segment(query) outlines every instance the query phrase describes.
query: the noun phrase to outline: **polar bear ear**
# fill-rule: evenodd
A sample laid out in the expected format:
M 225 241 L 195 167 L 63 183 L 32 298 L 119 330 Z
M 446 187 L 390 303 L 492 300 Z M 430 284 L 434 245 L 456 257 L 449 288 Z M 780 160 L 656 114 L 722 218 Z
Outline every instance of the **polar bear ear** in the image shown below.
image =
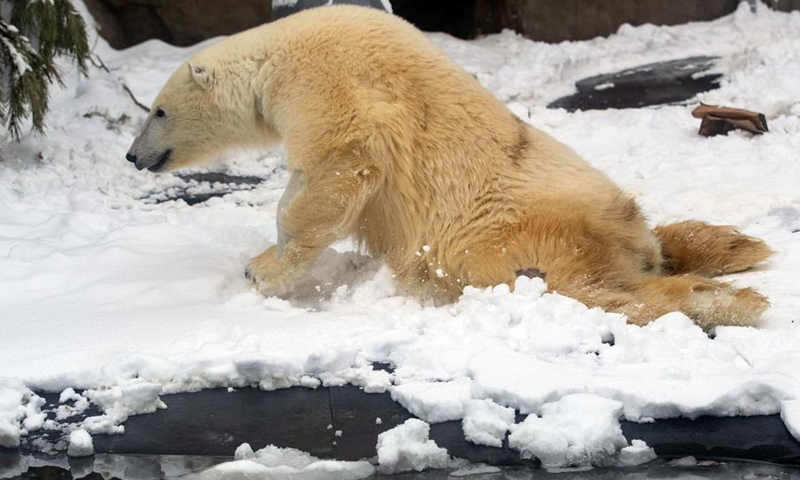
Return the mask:
M 207 67 L 189 63 L 189 67 L 192 78 L 199 86 L 206 90 L 210 90 L 214 83 L 214 76 L 212 71 Z

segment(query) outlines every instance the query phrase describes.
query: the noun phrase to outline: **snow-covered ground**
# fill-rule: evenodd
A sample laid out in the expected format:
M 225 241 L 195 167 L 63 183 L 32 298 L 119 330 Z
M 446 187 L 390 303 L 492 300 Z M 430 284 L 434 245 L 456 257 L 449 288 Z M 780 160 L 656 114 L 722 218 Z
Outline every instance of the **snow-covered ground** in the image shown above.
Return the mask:
M 264 298 L 246 285 L 243 275 L 246 262 L 276 240 L 275 209 L 287 179 L 279 151 L 230 153 L 213 169 L 236 175 L 257 175 L 268 179 L 257 187 L 190 207 L 181 201 L 156 204 L 142 200 L 182 185 L 176 177 L 136 171 L 123 157 L 144 117 L 122 88 L 126 84 L 143 103 L 150 103 L 173 70 L 200 46 L 184 50 L 153 41 L 117 53 L 98 40 L 95 49 L 111 73 L 95 68 L 88 79 L 67 73 L 67 88 L 54 92 L 46 138 L 26 137 L 19 143 L 3 142 L 0 165 L 0 446 L 15 446 L 29 430 L 58 427 L 45 421 L 33 390 L 87 389 L 82 394 L 64 393 L 65 413 L 92 400 L 108 413 L 83 424 L 84 433 L 117 432 L 127 416 L 169 405 L 169 393 L 213 387 L 257 385 L 264 389 L 353 383 L 370 392 L 388 391 L 424 422 L 463 419 L 468 438 L 491 445 L 508 430 L 520 455 L 545 455 L 551 467 L 612 463 L 621 449 L 636 439 L 622 437 L 617 418 L 646 422 L 676 416 L 782 414 L 792 433 L 800 431 L 800 133 L 800 13 L 777 13 L 762 7 L 753 15 L 745 6 L 723 20 L 672 27 L 624 26 L 612 37 L 554 45 L 533 42 L 508 32 L 467 43 L 438 33 L 429 36 L 525 120 L 567 143 L 637 197 L 653 224 L 692 218 L 733 225 L 768 242 L 778 252 L 767 265 L 728 279 L 740 286 L 753 286 L 769 296 L 772 303 L 760 329 L 719 327 L 713 340 L 681 314 L 670 314 L 645 327 L 628 326 L 621 316 L 590 309 L 569 298 L 547 294 L 540 279 L 518 279 L 514 293 L 503 285 L 485 291 L 468 288 L 457 304 L 435 308 L 398 295 L 387 267 L 354 253 L 352 243 L 339 243 L 325 255 L 307 292 L 295 299 Z M 721 89 L 701 95 L 700 100 L 766 112 L 771 132 L 759 137 L 736 131 L 724 137 L 700 138 L 690 105 L 571 113 L 543 108 L 544 104 L 573 91 L 573 81 L 592 75 L 690 55 L 720 55 Z M 251 451 L 243 457 L 255 471 L 276 467 Z M 537 415 L 516 426 L 506 407 Z M 651 452 L 638 441 L 624 452 L 649 458 Z M 371 369 L 375 361 L 395 364 L 394 374 Z M 92 440 L 82 433 L 74 436 L 86 452 Z M 310 458 L 295 468 L 316 468 Z M 317 285 L 330 296 L 315 299 Z

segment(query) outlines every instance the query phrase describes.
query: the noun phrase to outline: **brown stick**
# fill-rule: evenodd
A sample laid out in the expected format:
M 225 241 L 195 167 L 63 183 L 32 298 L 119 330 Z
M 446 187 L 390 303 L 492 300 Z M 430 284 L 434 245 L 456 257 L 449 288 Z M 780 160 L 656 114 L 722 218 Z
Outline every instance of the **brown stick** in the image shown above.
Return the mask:
M 123 89 L 127 92 L 130 97 L 137 106 L 146 112 L 150 113 L 150 108 L 138 101 L 132 92 L 127 85 L 123 84 L 122 85 Z

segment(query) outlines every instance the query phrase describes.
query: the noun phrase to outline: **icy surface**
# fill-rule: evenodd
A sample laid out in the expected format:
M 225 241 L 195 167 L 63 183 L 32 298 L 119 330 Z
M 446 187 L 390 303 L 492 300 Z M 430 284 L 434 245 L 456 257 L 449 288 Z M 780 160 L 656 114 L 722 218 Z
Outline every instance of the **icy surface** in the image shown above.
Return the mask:
M 341 242 L 326 252 L 302 291 L 288 300 L 262 297 L 247 286 L 242 273 L 248 260 L 276 241 L 275 210 L 287 180 L 281 151 L 227 153 L 214 171 L 265 178 L 262 184 L 190 207 L 182 201 L 153 202 L 184 187 L 179 177 L 137 171 L 123 158 L 145 116 L 122 89 L 126 84 L 141 102 L 150 103 L 173 70 L 202 45 L 183 50 L 153 40 L 118 53 L 99 40 L 95 49 L 112 73 L 95 68 L 88 80 L 66 74 L 66 89 L 53 91 L 46 139 L 32 135 L 3 145 L 0 172 L 0 444 L 13 446 L 45 421 L 32 390 L 86 389 L 79 399 L 67 392 L 62 417 L 85 408 L 91 398 L 105 411 L 82 426 L 88 432 L 122 433 L 124 418 L 169 404 L 169 393 L 215 387 L 278 389 L 356 384 L 371 392 L 388 391 L 420 416 L 431 421 L 463 418 L 473 401 L 485 400 L 541 417 L 545 405 L 576 393 L 594 395 L 598 402 L 619 402 L 622 417 L 639 421 L 680 416 L 778 414 L 797 432 L 792 401 L 800 400 L 800 188 L 800 16 L 760 8 L 754 15 L 744 6 L 733 15 L 711 22 L 670 27 L 624 26 L 612 37 L 552 45 L 532 42 L 510 32 L 467 42 L 437 33 L 429 36 L 524 120 L 566 142 L 637 198 L 653 224 L 692 218 L 735 226 L 768 242 L 779 253 L 754 271 L 727 277 L 738 286 L 756 287 L 772 300 L 760 329 L 720 327 L 711 339 L 681 314 L 671 314 L 643 328 L 625 325 L 624 319 L 546 292 L 542 280 L 520 278 L 513 293 L 506 285 L 484 290 L 468 288 L 457 304 L 436 308 L 396 294 L 391 272 L 382 264 L 359 254 L 350 242 Z M 574 91 L 574 81 L 592 75 L 693 55 L 718 55 L 723 87 L 700 97 L 703 101 L 761 110 L 767 114 L 771 132 L 760 137 L 737 131 L 723 137 L 701 138 L 690 112 L 697 103 L 644 109 L 577 112 L 544 109 L 541 105 Z M 543 431 L 547 416 L 516 428 L 517 438 Z M 603 422 L 608 430 L 593 432 L 618 449 L 615 422 Z M 372 361 L 394 365 L 393 373 L 373 369 Z M 553 445 L 560 437 L 553 433 L 541 445 Z M 554 458 L 568 458 L 568 452 L 553 452 Z M 491 430 L 476 423 L 474 432 Z
M 590 394 L 573 394 L 562 397 L 559 401 L 545 404 L 542 408 L 542 416 L 530 415 L 522 422 L 514 426 L 509 437 L 509 446 L 513 449 L 520 451 L 522 458 L 539 458 L 544 468 L 583 468 L 595 465 L 611 465 L 616 454 L 629 444 L 622 433 L 618 420 L 622 412 L 622 403 Z
M 91 435 L 85 429 L 76 429 L 71 432 L 69 436 L 69 444 L 67 452 L 68 456 L 77 457 L 88 456 L 94 453 L 93 443 Z
M 459 478 L 463 477 L 467 477 L 475 475 L 480 475 L 480 476 L 500 473 L 502 471 L 498 468 L 493 466 L 481 465 L 471 465 L 471 466 L 453 471 L 449 473 L 449 476 Z
M 355 480 L 370 477 L 374 474 L 375 469 L 368 461 L 359 461 L 353 462 L 322 460 L 312 456 L 307 453 L 291 448 L 280 448 L 270 445 L 254 452 L 249 444 L 242 444 L 236 449 L 234 461 L 218 465 L 196 475 L 190 475 L 186 478 L 201 480 L 227 480 L 256 478 L 267 480 L 273 479 L 320 480 Z
M 409 419 L 403 424 L 379 434 L 377 442 L 377 453 L 380 473 L 390 474 L 407 471 L 421 471 L 432 468 L 437 469 L 445 468 L 454 464 L 446 449 L 438 447 L 435 441 L 429 439 L 430 428 L 428 424 L 418 419 Z

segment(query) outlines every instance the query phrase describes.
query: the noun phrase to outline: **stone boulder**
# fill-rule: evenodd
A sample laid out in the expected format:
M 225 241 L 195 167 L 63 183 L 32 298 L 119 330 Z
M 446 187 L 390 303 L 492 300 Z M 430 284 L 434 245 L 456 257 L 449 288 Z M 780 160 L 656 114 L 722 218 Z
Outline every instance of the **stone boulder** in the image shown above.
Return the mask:
M 119 49 L 128 47 L 150 39 L 159 39 L 171 44 L 181 46 L 188 46 L 212 37 L 236 33 L 269 21 L 271 14 L 272 0 L 238 0 L 232 1 L 212 0 L 85 0 L 86 6 L 95 19 L 101 36 L 107 40 L 112 47 Z

